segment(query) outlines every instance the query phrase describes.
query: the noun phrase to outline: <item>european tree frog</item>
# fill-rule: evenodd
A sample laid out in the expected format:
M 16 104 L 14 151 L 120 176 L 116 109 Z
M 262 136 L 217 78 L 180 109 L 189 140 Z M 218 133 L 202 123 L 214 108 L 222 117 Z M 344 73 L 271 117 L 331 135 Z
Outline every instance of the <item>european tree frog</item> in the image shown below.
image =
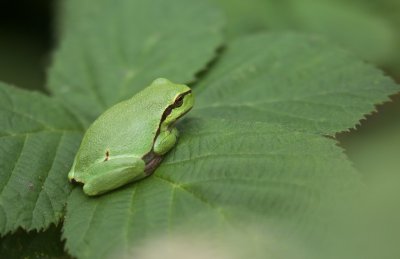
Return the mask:
M 166 79 L 160 78 L 155 80 L 152 84 L 129 99 L 112 106 L 96 119 L 88 129 L 84 136 L 68 176 L 71 181 L 83 183 L 83 190 L 89 196 L 101 194 L 131 182 L 136 181 L 152 174 L 161 161 L 163 156 L 176 144 L 178 132 L 174 125 L 176 121 L 184 115 L 193 107 L 194 99 L 190 88 L 185 85 L 172 83 Z

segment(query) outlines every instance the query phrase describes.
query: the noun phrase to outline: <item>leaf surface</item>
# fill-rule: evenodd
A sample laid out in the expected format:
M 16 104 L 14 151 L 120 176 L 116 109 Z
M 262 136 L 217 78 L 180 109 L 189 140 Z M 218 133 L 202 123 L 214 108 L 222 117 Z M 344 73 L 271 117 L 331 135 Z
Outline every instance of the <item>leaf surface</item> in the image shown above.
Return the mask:
M 245 38 L 230 44 L 210 71 L 194 88 L 197 104 L 180 128 L 181 136 L 178 144 L 168 155 L 152 177 L 99 197 L 91 198 L 84 195 L 79 187 L 74 190 L 68 201 L 64 233 L 67 248 L 72 255 L 84 258 L 94 258 L 112 256 L 115 251 L 127 253 L 146 240 L 188 225 L 194 228 L 209 229 L 234 226 L 249 219 L 260 224 L 266 221 L 273 226 L 283 226 L 295 233 L 323 232 L 324 227 L 342 202 L 360 188 L 360 178 L 333 139 L 323 138 L 320 134 L 331 134 L 354 126 L 364 115 L 374 110 L 374 104 L 387 100 L 387 96 L 400 88 L 374 68 L 317 38 L 294 34 L 267 34 Z
M 353 127 L 366 114 L 374 110 L 374 104 L 388 100 L 387 96 L 400 90 L 399 86 L 372 66 L 365 63 L 344 51 L 336 48 L 320 39 L 297 34 L 261 34 L 255 36 L 243 38 L 232 43 L 223 54 L 220 61 L 216 64 L 206 78 L 196 86 L 197 100 L 195 111 L 198 115 L 253 121 L 261 121 L 278 123 L 297 130 L 326 134 L 332 134 Z
M 229 121 L 196 119 L 189 119 L 181 127 L 182 135 L 178 144 L 152 176 L 140 182 L 129 185 L 124 188 L 96 198 L 91 198 L 84 195 L 80 189 L 75 189 L 69 199 L 64 231 L 64 236 L 67 240 L 66 246 L 72 255 L 82 258 L 105 258 L 116 252 L 128 252 L 146 240 L 160 234 L 179 229 L 182 225 L 191 224 L 192 228 L 198 227 L 209 229 L 213 226 L 233 225 L 245 215 L 258 215 L 261 219 L 279 224 L 283 222 L 294 226 L 292 231 L 312 231 L 319 224 L 324 221 L 322 217 L 329 207 L 340 201 L 350 186 L 355 187 L 359 179 L 342 152 L 331 140 L 315 135 L 285 130 L 278 126 L 264 123 L 241 123 Z
M 52 223 L 57 223 L 63 215 L 63 210 L 67 197 L 72 189 L 67 179 L 67 173 L 70 167 L 81 138 L 81 128 L 74 117 L 57 102 L 39 93 L 20 90 L 0 83 L 0 227 L 0 233 L 4 234 L 20 227 L 26 230 L 41 229 L 48 227 Z

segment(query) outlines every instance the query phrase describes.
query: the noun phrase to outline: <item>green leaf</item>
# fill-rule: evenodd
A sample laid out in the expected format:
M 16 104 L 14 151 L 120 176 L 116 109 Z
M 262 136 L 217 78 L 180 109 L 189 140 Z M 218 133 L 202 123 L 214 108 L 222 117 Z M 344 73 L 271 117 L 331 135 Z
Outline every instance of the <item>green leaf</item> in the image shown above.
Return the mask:
M 384 64 L 398 52 L 398 33 L 395 25 L 390 23 L 386 16 L 381 16 L 365 7 L 365 4 L 360 4 L 353 1 L 322 0 L 284 0 L 280 1 L 266 0 L 252 0 L 244 2 L 239 0 L 214 0 L 226 11 L 228 20 L 227 27 L 228 35 L 232 38 L 255 32 L 266 30 L 273 31 L 296 31 L 323 35 L 331 41 L 349 49 L 356 53 L 361 57 L 365 59 Z M 381 0 L 375 4 L 382 6 Z M 397 17 L 398 12 L 395 13 Z
M 326 134 L 332 134 L 353 127 L 364 115 L 374 110 L 374 104 L 388 100 L 387 96 L 400 90 L 399 86 L 372 66 L 364 63 L 346 52 L 333 47 L 324 41 L 316 38 L 294 34 L 261 34 L 254 36 L 240 39 L 232 43 L 223 54 L 220 60 L 200 83 L 196 87 L 197 101 L 195 111 L 198 115 L 254 121 L 261 121 L 278 123 L 296 130 Z
M 46 228 L 49 224 L 58 222 L 62 215 L 67 196 L 71 192 L 71 187 L 68 183 L 66 174 L 69 169 L 81 137 L 81 129 L 75 118 L 57 102 L 39 93 L 20 90 L 0 83 L 0 233 L 4 234 L 20 227 L 29 230 Z
M 94 258 L 110 256 L 116 251 L 125 253 L 139 245 L 143 241 L 188 225 L 193 228 L 206 228 L 234 226 L 255 216 L 259 224 L 265 221 L 274 226 L 282 226 L 296 232 L 323 232 L 324 226 L 335 215 L 333 211 L 359 187 L 359 179 L 346 157 L 334 141 L 323 137 L 319 133 L 332 133 L 354 126 L 364 114 L 372 111 L 375 103 L 387 100 L 387 95 L 397 90 L 398 86 L 372 67 L 316 38 L 292 34 L 270 34 L 246 38 L 232 43 L 202 81 L 194 87 L 197 103 L 190 116 L 197 115 L 203 119 L 188 119 L 180 128 L 181 136 L 178 144 L 169 154 L 153 176 L 103 196 L 92 198 L 85 196 L 79 188 L 74 190 L 68 201 L 64 232 L 67 248 L 72 255 L 84 258 Z M 249 109 L 252 104 L 257 110 Z
M 293 226 L 292 231 L 311 231 L 324 221 L 323 215 L 345 196 L 350 187 L 357 186 L 358 177 L 334 141 L 316 135 L 286 130 L 276 125 L 261 123 L 244 123 L 220 120 L 189 119 L 180 127 L 182 133 L 178 145 L 150 178 L 96 198 L 85 197 L 80 188 L 74 190 L 68 201 L 67 213 L 64 228 L 67 248 L 71 254 L 80 258 L 106 258 L 116 252 L 123 253 L 133 249 L 142 242 L 156 235 L 179 229 L 183 225 L 192 223 L 192 228 L 198 227 L 211 228 L 211 225 L 233 225 L 246 214 L 259 215 L 261 219 L 280 224 L 284 223 Z
M 148 85 L 157 77 L 164 77 L 177 82 L 190 82 L 195 80 L 195 73 L 204 68 L 205 64 L 215 55 L 215 50 L 221 43 L 222 38 L 220 31 L 222 24 L 222 20 L 220 12 L 205 1 L 185 0 L 177 0 L 167 1 L 125 0 L 116 2 L 111 0 L 91 0 L 87 1 L 71 0 L 64 4 L 64 18 L 61 23 L 64 30 L 61 45 L 54 58 L 55 61 L 49 73 L 49 87 L 54 94 L 61 99 L 86 123 L 90 122 L 108 107 L 131 96 L 139 90 Z

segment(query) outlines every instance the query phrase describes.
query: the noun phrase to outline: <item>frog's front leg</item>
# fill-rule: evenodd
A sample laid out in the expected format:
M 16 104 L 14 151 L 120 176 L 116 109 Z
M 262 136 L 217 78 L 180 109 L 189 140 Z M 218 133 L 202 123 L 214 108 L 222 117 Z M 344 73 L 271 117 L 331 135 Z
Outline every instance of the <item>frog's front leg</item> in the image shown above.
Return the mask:
M 177 140 L 178 136 L 178 131 L 175 127 L 170 130 L 162 131 L 157 137 L 155 141 L 153 151 L 158 155 L 163 155 L 173 148 Z

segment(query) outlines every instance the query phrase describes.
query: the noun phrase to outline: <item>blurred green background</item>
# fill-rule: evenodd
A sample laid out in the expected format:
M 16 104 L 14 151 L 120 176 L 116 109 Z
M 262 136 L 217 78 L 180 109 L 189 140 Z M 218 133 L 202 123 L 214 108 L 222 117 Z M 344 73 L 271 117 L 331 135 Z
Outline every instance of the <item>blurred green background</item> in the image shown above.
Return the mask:
M 247 1 L 237 0 L 211 0 L 219 7 L 225 11 L 227 19 L 226 34 L 226 42 L 237 37 L 262 31 L 298 31 L 323 36 L 380 68 L 400 84 L 400 0 L 371 1 L 365 0 L 254 0 Z M 46 92 L 46 70 L 51 61 L 51 51 L 57 44 L 56 7 L 57 1 L 47 0 L 0 0 L 0 80 L 19 87 Z M 371 202 L 375 205 L 368 209 L 382 207 L 382 213 L 373 218 L 378 221 L 387 222 L 396 230 L 400 223 L 392 217 L 400 212 L 398 198 L 400 194 L 399 182 L 400 176 L 400 94 L 391 97 L 392 102 L 377 105 L 377 112 L 366 116 L 355 129 L 337 135 L 339 142 L 355 165 L 362 173 L 371 191 Z M 18 234 L 1 239 L 1 251 L 10 251 L 16 248 L 12 244 L 21 244 L 20 247 L 29 247 L 33 239 L 27 234 L 18 232 Z M 63 257 L 62 245 L 57 241 L 53 255 Z M 45 235 L 58 235 L 59 229 L 53 228 Z M 392 240 L 400 240 L 388 236 Z

